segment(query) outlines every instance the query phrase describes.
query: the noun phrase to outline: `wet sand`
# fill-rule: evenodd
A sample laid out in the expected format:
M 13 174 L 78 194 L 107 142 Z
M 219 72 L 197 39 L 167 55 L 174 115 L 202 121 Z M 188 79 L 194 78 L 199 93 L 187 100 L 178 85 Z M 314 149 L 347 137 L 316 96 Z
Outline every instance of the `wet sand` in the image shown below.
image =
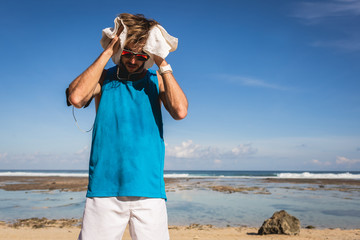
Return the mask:
M 0 176 L 0 189 L 8 191 L 44 190 L 76 191 L 86 191 L 88 182 L 88 177 L 59 177 L 55 176 L 47 177 L 33 177 L 11 176 Z M 266 194 L 266 189 L 255 187 L 246 187 L 248 188 L 241 187 L 225 186 L 217 185 L 217 186 L 206 184 L 201 182 L 201 179 L 193 179 L 190 182 L 188 179 L 176 178 L 166 178 L 165 182 L 167 190 L 170 190 L 182 188 L 191 188 L 191 189 L 199 187 L 206 188 L 216 191 L 227 192 L 231 193 L 234 192 L 252 191 L 257 192 L 262 192 Z M 360 180 L 348 179 L 288 179 L 268 178 L 261 181 L 268 183 L 279 183 L 302 184 L 315 184 L 322 188 L 330 185 L 334 185 L 340 188 L 343 186 L 360 186 Z
M 0 189 L 8 191 L 15 191 L 38 190 L 49 190 L 72 191 L 74 192 L 79 191 L 87 191 L 88 177 L 61 177 L 57 176 L 41 177 L 5 176 L 0 176 Z M 165 179 L 166 184 L 172 184 L 181 180 L 175 179 Z
M 8 191 L 14 191 L 37 190 L 51 190 L 72 191 L 84 191 L 87 189 L 88 179 L 87 177 L 33 177 L 11 176 L 0 176 L 0 189 Z

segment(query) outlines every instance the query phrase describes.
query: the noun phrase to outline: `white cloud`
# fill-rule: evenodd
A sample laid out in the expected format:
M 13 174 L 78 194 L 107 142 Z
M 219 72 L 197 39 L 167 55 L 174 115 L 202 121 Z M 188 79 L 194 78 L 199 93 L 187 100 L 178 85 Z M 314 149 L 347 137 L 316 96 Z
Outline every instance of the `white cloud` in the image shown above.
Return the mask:
M 360 163 L 360 159 L 350 159 L 343 156 L 337 156 L 336 161 L 336 163 L 340 165 L 345 164 L 351 165 L 355 164 Z
M 345 51 L 360 51 L 360 36 L 357 28 L 353 27 L 355 22 L 359 20 L 360 12 L 360 0 L 331 0 L 333 1 L 307 2 L 294 3 L 294 13 L 292 16 L 304 21 L 302 22 L 309 25 L 325 25 L 327 30 L 331 30 L 333 36 L 338 35 L 337 39 L 329 39 L 317 40 L 310 44 L 312 47 L 328 47 L 338 49 Z
M 324 162 L 320 161 L 316 159 L 313 159 L 311 162 L 316 165 L 323 166 L 328 166 L 332 165 L 332 163 L 328 161 Z
M 76 152 L 75 153 L 75 154 L 80 155 L 86 154 L 89 155 L 90 153 L 90 151 L 89 146 L 85 146 Z
M 191 140 L 187 140 L 177 145 L 166 144 L 165 153 L 166 157 L 165 164 L 165 169 L 200 169 L 204 170 L 209 169 L 225 169 L 229 170 L 241 167 L 249 163 L 249 158 L 253 158 L 255 153 L 257 153 L 257 149 L 250 144 L 240 144 L 234 147 L 219 147 L 206 145 L 196 144 Z
M 187 140 L 189 141 L 182 142 L 181 145 L 172 147 L 167 145 L 166 148 L 166 152 L 167 156 L 170 156 L 178 158 L 199 158 L 203 157 L 207 155 L 207 153 L 206 149 L 202 148 L 200 145 L 194 144 L 192 140 Z
M 360 0 L 338 0 L 336 1 L 311 2 L 303 2 L 296 4 L 296 13 L 293 15 L 296 17 L 308 20 L 320 19 L 329 17 L 350 16 L 360 16 Z
M 218 76 L 232 83 L 241 84 L 239 85 L 254 87 L 267 88 L 279 90 L 288 90 L 288 88 L 278 85 L 266 82 L 266 81 L 254 78 L 241 76 L 227 75 L 222 75 Z
M 242 155 L 253 154 L 257 152 L 257 149 L 254 148 L 250 145 L 252 144 L 241 144 L 231 150 L 232 153 L 236 156 Z
M 3 169 L 87 169 L 88 165 L 89 154 L 87 153 L 85 147 L 79 151 L 71 153 L 48 153 L 40 152 L 28 153 L 0 154 L 0 168 Z
M 257 149 L 250 144 L 241 144 L 235 147 L 230 150 L 226 149 L 221 149 L 217 147 L 207 146 L 202 146 L 198 144 L 194 144 L 192 140 L 182 142 L 179 146 L 170 146 L 166 143 L 166 156 L 169 157 L 192 159 L 199 159 L 210 158 L 215 159 L 219 161 L 224 158 L 232 158 L 247 155 L 253 154 L 257 152 Z
M 360 50 L 360 39 L 356 39 L 358 38 L 354 39 L 350 39 L 334 40 L 321 41 L 317 41 L 311 44 L 312 46 L 317 47 L 333 47 L 343 49 L 343 50 L 354 51 Z
M 222 160 L 218 159 L 215 159 L 214 162 L 216 164 L 222 164 Z
M 312 159 L 312 163 L 316 164 L 320 164 L 321 162 L 318 160 L 314 159 L 313 161 Z

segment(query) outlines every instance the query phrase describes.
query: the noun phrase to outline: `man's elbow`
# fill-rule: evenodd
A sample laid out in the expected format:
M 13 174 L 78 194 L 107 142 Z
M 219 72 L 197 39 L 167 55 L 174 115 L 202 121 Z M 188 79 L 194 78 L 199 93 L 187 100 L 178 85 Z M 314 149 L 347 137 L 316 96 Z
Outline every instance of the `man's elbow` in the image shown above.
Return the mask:
M 180 120 L 184 119 L 187 115 L 188 111 L 187 112 L 187 107 L 183 107 L 179 109 L 178 109 L 174 115 L 173 113 L 173 118 L 176 120 Z
M 79 108 L 83 107 L 84 104 L 83 103 L 82 99 L 78 97 L 78 96 L 74 94 L 70 94 L 68 98 L 68 100 L 74 107 Z

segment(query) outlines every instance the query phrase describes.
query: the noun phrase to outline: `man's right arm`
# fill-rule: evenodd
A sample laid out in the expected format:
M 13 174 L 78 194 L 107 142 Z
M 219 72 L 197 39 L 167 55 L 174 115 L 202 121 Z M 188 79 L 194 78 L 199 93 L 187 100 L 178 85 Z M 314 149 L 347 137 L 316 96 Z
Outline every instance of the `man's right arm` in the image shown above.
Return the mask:
M 68 99 L 71 104 L 76 107 L 79 108 L 83 107 L 93 96 L 95 96 L 101 92 L 101 87 L 99 83 L 103 78 L 105 73 L 104 69 L 107 63 L 113 54 L 117 52 L 120 46 L 118 36 L 115 36 L 112 40 L 108 46 L 100 55 L 89 68 L 88 68 L 74 80 L 73 80 L 69 86 L 69 95 Z M 119 33 L 122 31 L 118 31 Z

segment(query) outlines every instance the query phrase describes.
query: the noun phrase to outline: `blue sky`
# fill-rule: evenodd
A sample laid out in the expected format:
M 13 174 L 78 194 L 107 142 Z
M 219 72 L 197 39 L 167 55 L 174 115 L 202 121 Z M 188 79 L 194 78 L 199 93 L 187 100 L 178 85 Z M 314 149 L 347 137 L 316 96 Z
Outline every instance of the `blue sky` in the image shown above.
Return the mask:
M 92 63 L 101 52 L 100 40 L 102 28 L 112 27 L 114 18 L 121 12 L 142 13 L 148 17 L 156 19 L 169 33 L 179 39 L 178 49 L 166 58 L 172 66 L 174 74 L 189 99 L 189 116 L 181 121 L 172 120 L 168 113 L 164 113 L 164 134 L 167 147 L 165 169 L 271 170 L 360 170 L 360 67 L 360 4 L 360 0 L 292 1 L 285 0 L 269 1 L 161 1 L 30 1 L 19 0 L 3 2 L 0 11 L 1 20 L 0 97 L 1 110 L 0 125 L 0 169 L 87 169 L 92 134 L 80 132 L 75 125 L 70 108 L 66 106 L 64 92 L 69 83 Z M 91 127 L 95 114 L 93 103 L 87 110 L 75 110 L 80 126 L 87 129 Z M 109 61 L 108 68 L 114 64 Z

